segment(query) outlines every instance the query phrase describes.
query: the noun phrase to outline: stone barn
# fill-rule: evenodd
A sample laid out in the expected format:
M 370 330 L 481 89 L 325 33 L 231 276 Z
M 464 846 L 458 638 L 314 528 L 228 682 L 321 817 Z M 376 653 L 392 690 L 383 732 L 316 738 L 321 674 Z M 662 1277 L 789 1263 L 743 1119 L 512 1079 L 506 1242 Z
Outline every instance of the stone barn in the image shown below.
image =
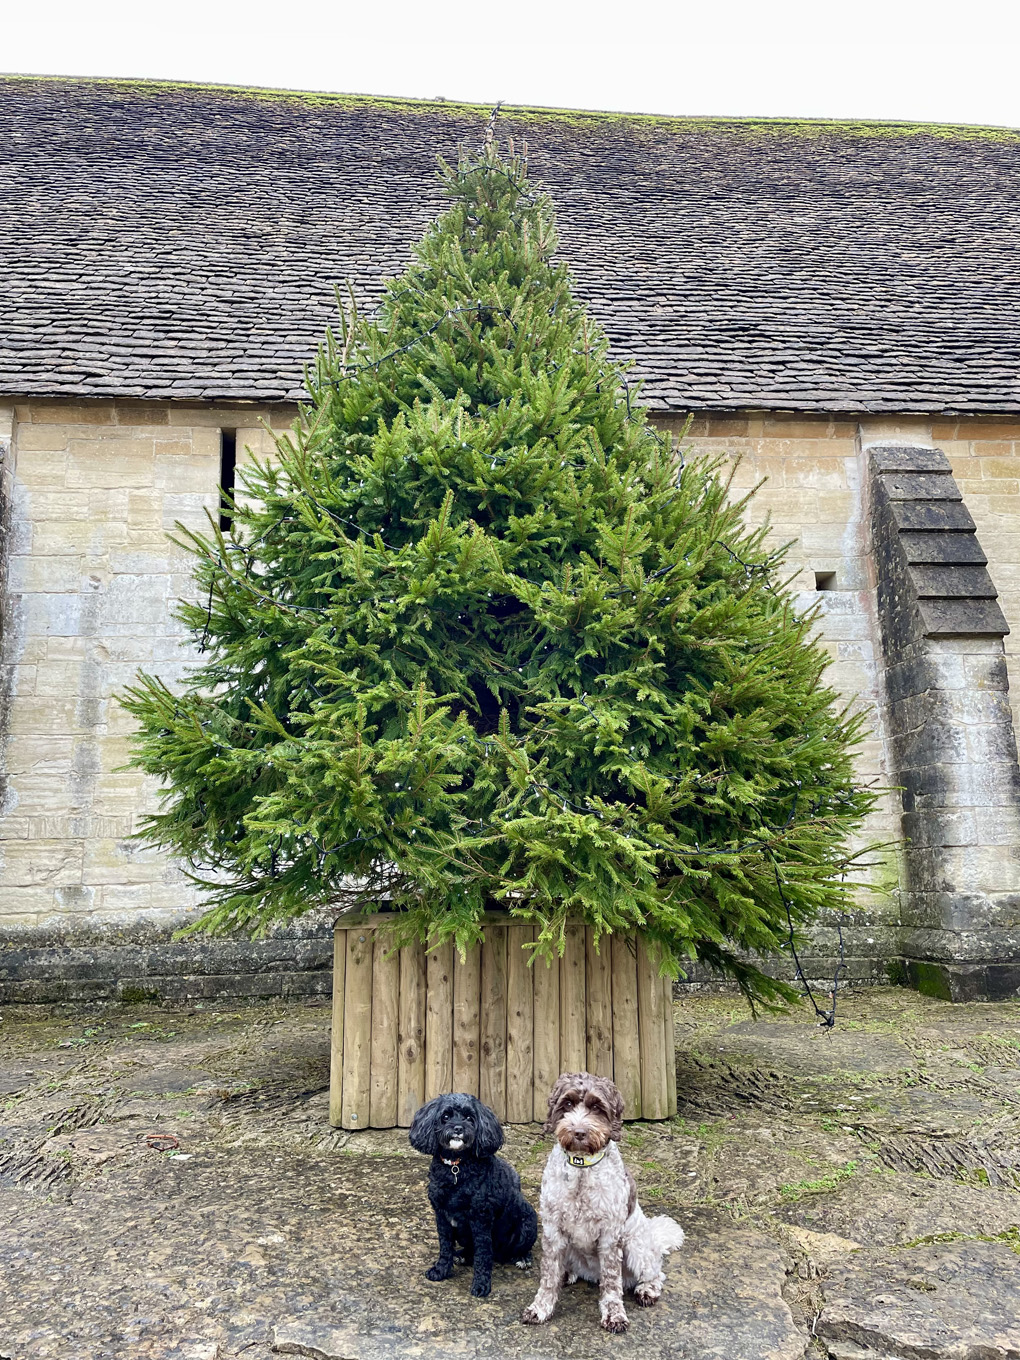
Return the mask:
M 1020 699 L 1020 264 L 1017 248 L 1020 133 L 966 126 L 664 118 L 505 108 L 497 134 L 528 142 L 531 170 L 559 208 L 562 255 L 661 425 L 687 434 L 689 446 L 739 459 L 736 488 L 766 479 L 751 508 L 788 542 L 804 606 L 818 604 L 835 684 L 867 713 L 871 735 L 860 753 L 861 774 L 888 789 L 871 835 L 898 842 L 844 933 L 852 977 L 871 982 L 896 977 L 953 999 L 1020 995 L 1020 783 L 1012 712 Z M 349 282 L 367 307 L 441 204 L 434 159 L 478 143 L 488 110 L 442 103 L 116 81 L 9 78 L 0 81 L 2 152 L 0 391 L 3 604 L 0 998 L 18 1000 L 295 994 L 329 990 L 331 924 L 317 919 L 264 942 L 172 940 L 174 929 L 195 915 L 196 896 L 183 871 L 130 839 L 158 791 L 125 765 L 130 723 L 115 698 L 141 665 L 173 681 L 189 663 L 172 607 L 190 588 L 189 561 L 166 538 L 175 521 L 201 528 L 243 458 L 271 447 L 266 429 L 294 421 L 306 364 L 335 312 L 334 285 Z M 836 924 L 820 921 L 804 962 L 812 977 L 832 976 Z

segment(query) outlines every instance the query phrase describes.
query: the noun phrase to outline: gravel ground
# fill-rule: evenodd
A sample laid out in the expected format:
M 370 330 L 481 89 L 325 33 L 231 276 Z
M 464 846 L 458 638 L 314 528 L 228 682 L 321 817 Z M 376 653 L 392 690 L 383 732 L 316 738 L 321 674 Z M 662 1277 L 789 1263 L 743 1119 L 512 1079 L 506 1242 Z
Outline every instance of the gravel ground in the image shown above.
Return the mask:
M 613 1339 L 598 1330 L 595 1291 L 581 1283 L 565 1291 L 553 1323 L 525 1329 L 515 1319 L 535 1288 L 536 1276 L 498 1268 L 489 1300 L 471 1299 L 465 1273 L 437 1286 L 423 1280 L 436 1248 L 425 1192 L 426 1165 L 400 1131 L 347 1134 L 327 1126 L 329 1009 L 320 1003 L 7 1010 L 0 1024 L 0 1354 L 8 1360 L 257 1360 L 281 1353 L 347 1360 L 416 1356 L 426 1359 L 587 1360 L 603 1356 L 735 1360 L 864 1359 L 881 1356 L 1018 1357 L 1020 1349 L 1020 1006 L 950 1005 L 896 989 L 863 989 L 843 999 L 835 1033 L 819 1032 L 806 1010 L 757 1021 L 730 995 L 693 995 L 676 1002 L 680 1115 L 666 1124 L 629 1124 L 623 1148 L 646 1208 L 678 1217 L 690 1241 L 670 1262 L 665 1298 L 655 1310 L 630 1309 L 631 1331 Z M 534 1203 L 548 1146 L 537 1126 L 509 1128 L 506 1149 Z

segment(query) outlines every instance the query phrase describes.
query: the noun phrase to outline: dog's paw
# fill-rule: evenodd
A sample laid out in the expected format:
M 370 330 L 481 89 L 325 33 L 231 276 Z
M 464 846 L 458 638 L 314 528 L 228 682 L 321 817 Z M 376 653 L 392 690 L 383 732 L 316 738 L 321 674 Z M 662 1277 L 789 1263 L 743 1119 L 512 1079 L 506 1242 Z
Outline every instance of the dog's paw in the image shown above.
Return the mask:
M 513 1263 L 515 1267 L 521 1270 L 527 1270 L 531 1268 L 533 1263 L 531 1255 L 529 1253 L 528 1255 L 514 1261 Z
M 622 1307 L 617 1306 L 609 1308 L 601 1321 L 601 1326 L 606 1330 L 612 1333 L 619 1334 L 625 1332 L 628 1328 L 629 1323 L 625 1312 Z
M 452 1266 L 446 1266 L 438 1262 L 425 1272 L 425 1276 L 429 1281 L 436 1282 L 448 1279 L 452 1276 L 453 1272 Z
M 541 1324 L 545 1319 L 539 1313 L 533 1305 L 522 1311 L 520 1318 L 521 1323 L 527 1325 L 536 1325 Z
M 491 1291 L 491 1280 L 475 1278 L 472 1282 L 470 1292 L 473 1297 L 487 1297 Z
M 570 1271 L 565 1274 L 564 1279 L 564 1286 L 570 1286 L 576 1283 L 579 1278 L 578 1273 Z
M 661 1294 L 661 1288 L 652 1284 L 639 1284 L 635 1287 L 634 1294 L 635 1302 L 642 1307 L 651 1307 L 657 1302 Z

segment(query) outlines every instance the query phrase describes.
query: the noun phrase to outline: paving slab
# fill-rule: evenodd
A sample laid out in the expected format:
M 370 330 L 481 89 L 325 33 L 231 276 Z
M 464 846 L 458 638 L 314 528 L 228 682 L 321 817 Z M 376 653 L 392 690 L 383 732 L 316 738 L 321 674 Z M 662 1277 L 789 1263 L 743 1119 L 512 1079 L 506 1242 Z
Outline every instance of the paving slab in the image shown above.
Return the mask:
M 821 1284 L 825 1302 L 815 1325 L 815 1335 L 824 1341 L 833 1360 L 905 1360 L 1016 1360 L 1020 1355 L 1020 1254 L 1006 1242 L 960 1241 L 884 1251 L 858 1251 L 830 1268 L 830 1278 Z

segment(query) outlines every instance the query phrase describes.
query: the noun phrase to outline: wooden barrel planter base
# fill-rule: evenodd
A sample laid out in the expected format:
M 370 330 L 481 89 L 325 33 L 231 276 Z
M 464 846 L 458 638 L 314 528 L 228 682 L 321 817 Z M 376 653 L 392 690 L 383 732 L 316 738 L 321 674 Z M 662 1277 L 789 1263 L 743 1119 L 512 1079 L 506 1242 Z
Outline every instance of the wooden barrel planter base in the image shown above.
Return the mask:
M 532 966 L 525 945 L 534 939 L 534 927 L 503 918 L 485 924 L 485 942 L 467 952 L 463 962 L 451 944 L 426 953 L 423 944 L 393 950 L 385 916 L 341 917 L 335 928 L 330 1097 L 330 1124 L 347 1129 L 407 1127 L 421 1104 L 444 1092 L 463 1091 L 476 1095 L 508 1123 L 545 1120 L 547 1094 L 561 1071 L 585 1070 L 612 1078 L 624 1096 L 627 1119 L 662 1120 L 676 1113 L 676 1081 L 671 982 L 658 974 L 642 937 L 604 937 L 596 953 L 591 929 L 579 924 L 568 927 L 565 954 L 550 967 L 539 957 Z

